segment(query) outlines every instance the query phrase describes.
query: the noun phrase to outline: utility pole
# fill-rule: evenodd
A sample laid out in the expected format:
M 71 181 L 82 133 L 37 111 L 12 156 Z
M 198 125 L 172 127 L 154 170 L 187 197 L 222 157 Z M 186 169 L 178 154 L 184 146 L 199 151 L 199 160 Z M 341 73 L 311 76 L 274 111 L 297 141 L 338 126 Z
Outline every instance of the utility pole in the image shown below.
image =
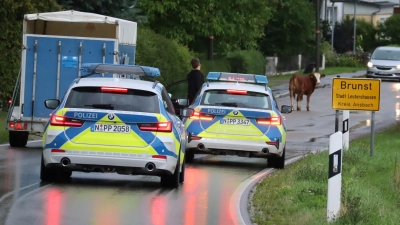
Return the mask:
M 354 35 L 353 42 L 353 54 L 356 54 L 356 9 L 357 1 L 359 0 L 355 0 L 354 3 L 354 32 L 353 37 Z
M 316 38 L 316 47 L 315 58 L 316 56 L 315 63 L 315 72 L 319 72 L 319 61 L 320 39 L 320 4 L 320 0 L 316 0 Z

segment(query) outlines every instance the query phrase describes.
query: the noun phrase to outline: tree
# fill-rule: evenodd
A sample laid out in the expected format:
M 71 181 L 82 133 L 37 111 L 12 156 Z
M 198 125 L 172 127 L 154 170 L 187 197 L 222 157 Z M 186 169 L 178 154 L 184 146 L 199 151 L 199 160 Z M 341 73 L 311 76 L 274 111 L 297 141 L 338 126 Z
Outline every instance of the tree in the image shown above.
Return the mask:
M 224 52 L 240 48 L 245 49 L 258 46 L 256 40 L 263 36 L 263 28 L 272 15 L 274 3 L 278 0 L 267 1 L 263 0 L 242 0 L 238 1 L 226 0 L 166 0 L 160 1 L 152 0 L 138 1 L 138 6 L 148 17 L 150 27 L 158 33 L 165 35 L 166 37 L 178 40 L 182 44 L 190 46 L 192 50 L 204 52 L 206 48 L 208 38 L 211 34 L 215 39 L 215 50 L 218 52 Z
M 0 99 L 3 100 L 9 97 L 11 97 L 15 82 L 20 66 L 21 55 L 20 52 L 22 45 L 22 23 L 24 16 L 24 14 L 35 13 L 61 10 L 61 7 L 58 6 L 55 0 L 26 0 L 22 1 L 8 0 L 3 0 L 0 9 L 0 13 L 3 17 L 0 27 L 2 34 L 0 37 L 0 50 L 3 54 L 0 54 L 0 77 L 1 75 L 0 84 Z
M 400 31 L 400 15 L 396 14 L 395 14 L 391 16 L 383 23 L 382 23 L 378 26 L 379 31 L 379 35 L 381 39 L 385 39 L 390 40 L 390 43 L 393 44 L 400 44 L 400 35 L 399 37 Z
M 64 9 L 95 13 L 114 17 L 118 17 L 124 10 L 128 10 L 130 6 L 134 5 L 135 1 L 131 0 L 94 0 L 90 1 L 86 0 L 57 0 L 58 4 L 60 4 Z
M 295 54 L 299 54 L 309 49 L 311 44 L 314 44 L 315 34 L 315 8 L 313 3 L 308 0 L 288 0 L 282 1 L 278 5 L 269 22 L 264 28 L 265 36 L 259 40 L 260 50 L 266 55 L 272 55 L 277 52 L 281 56 L 286 56 Z

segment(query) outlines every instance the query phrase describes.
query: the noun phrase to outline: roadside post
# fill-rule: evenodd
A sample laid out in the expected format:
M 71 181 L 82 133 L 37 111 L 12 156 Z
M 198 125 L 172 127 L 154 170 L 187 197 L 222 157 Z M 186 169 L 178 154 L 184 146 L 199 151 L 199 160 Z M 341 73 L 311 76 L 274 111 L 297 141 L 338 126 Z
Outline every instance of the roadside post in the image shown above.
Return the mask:
M 341 199 L 341 194 L 342 172 L 342 156 L 343 158 L 342 149 L 342 132 L 338 131 L 330 136 L 329 151 L 329 161 L 328 184 L 328 193 L 327 210 L 327 214 L 328 222 L 333 221 L 338 218 L 338 215 L 340 211 Z
M 371 111 L 371 132 L 370 155 L 373 156 L 374 140 L 374 133 L 375 111 L 379 111 L 380 107 L 380 91 L 381 81 L 380 79 L 358 78 L 342 78 L 338 77 L 333 79 L 332 84 L 332 108 L 338 112 L 338 110 L 343 110 L 343 127 L 342 131 L 337 131 L 338 123 L 338 117 L 336 113 L 335 126 L 335 133 L 330 136 L 329 153 L 328 191 L 327 212 L 328 223 L 336 219 L 340 210 L 341 200 L 340 198 L 341 194 L 342 178 L 341 174 L 342 170 L 343 149 L 349 149 L 349 120 L 350 114 L 349 110 L 366 111 Z

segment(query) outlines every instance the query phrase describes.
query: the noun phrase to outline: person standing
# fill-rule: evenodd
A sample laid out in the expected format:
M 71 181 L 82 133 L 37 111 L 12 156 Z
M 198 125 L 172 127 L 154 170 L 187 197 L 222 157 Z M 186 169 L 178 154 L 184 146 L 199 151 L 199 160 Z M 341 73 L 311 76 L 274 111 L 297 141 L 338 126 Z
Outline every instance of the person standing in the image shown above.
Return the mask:
M 188 92 L 187 96 L 189 101 L 189 105 L 192 104 L 197 93 L 201 88 L 204 83 L 204 76 L 200 70 L 201 66 L 200 61 L 198 58 L 193 58 L 191 61 L 191 65 L 193 69 L 194 70 L 190 71 L 187 75 L 188 85 Z

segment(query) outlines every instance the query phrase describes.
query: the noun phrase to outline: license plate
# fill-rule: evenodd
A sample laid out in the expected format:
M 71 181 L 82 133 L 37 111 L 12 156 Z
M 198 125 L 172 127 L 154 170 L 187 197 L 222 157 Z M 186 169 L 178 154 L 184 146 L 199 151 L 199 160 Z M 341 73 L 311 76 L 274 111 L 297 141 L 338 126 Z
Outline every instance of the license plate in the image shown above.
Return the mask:
M 250 120 L 248 119 L 240 119 L 228 118 L 224 118 L 221 120 L 221 124 L 239 125 L 248 125 L 250 124 Z
M 91 131 L 94 132 L 101 132 L 118 133 L 130 133 L 130 126 L 126 125 L 120 125 L 102 124 L 95 124 L 94 126 L 93 124 Z
M 383 75 L 390 74 L 388 72 L 377 72 L 378 75 Z

